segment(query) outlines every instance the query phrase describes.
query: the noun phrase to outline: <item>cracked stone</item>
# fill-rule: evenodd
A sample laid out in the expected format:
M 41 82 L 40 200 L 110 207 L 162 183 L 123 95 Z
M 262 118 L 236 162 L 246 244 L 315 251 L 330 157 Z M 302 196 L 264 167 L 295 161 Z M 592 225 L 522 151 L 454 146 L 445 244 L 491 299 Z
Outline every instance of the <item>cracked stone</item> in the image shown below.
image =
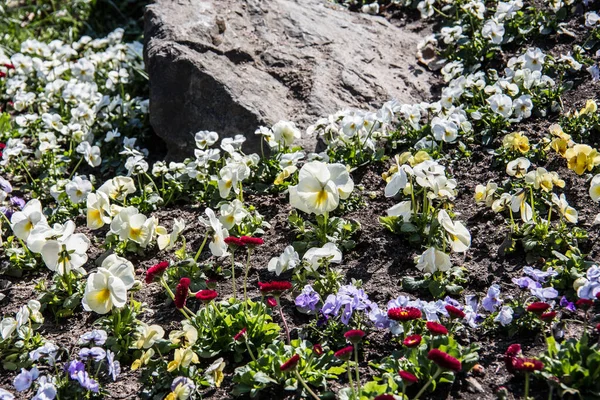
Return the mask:
M 392 25 L 382 17 L 350 12 L 325 0 L 156 0 L 147 9 L 145 17 L 145 59 L 150 81 L 150 121 L 155 131 L 167 144 L 170 159 L 181 159 L 193 153 L 195 132 L 202 130 L 216 131 L 223 137 L 243 134 L 248 138 L 246 150 L 256 151 L 259 146 L 254 130 L 261 125 L 271 125 L 280 120 L 292 120 L 304 129 L 319 118 L 346 108 L 374 109 L 392 98 L 409 104 L 429 99 L 431 84 L 437 80 L 419 65 L 415 56 L 420 36 L 407 28 L 403 30 Z M 306 139 L 302 144 L 310 151 L 316 144 Z

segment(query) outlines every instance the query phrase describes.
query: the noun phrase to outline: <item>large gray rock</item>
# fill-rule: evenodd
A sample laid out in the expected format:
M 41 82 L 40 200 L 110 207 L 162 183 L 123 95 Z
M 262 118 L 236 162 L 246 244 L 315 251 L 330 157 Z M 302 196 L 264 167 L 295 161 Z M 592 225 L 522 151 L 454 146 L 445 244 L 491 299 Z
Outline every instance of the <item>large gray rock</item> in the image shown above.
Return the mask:
M 145 60 L 150 79 L 150 121 L 156 133 L 166 141 L 170 158 L 180 158 L 191 153 L 194 147 L 193 134 L 200 130 L 213 130 L 224 136 L 245 135 L 251 148 L 255 149 L 258 138 L 253 133 L 259 125 L 269 125 L 283 119 L 295 121 L 304 129 L 318 118 L 349 107 L 366 108 L 379 106 L 392 97 L 404 102 L 420 101 L 428 97 L 431 75 L 416 65 L 416 46 L 420 38 L 417 34 L 397 28 L 381 17 L 350 12 L 325 0 L 157 0 L 147 8 L 145 18 Z

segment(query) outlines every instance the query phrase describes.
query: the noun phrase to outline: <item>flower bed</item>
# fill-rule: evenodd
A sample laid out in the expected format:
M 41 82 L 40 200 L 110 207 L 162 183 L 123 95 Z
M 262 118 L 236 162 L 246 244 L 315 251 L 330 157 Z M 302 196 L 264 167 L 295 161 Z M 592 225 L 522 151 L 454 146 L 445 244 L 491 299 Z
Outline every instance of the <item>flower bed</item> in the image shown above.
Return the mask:
M 32 38 L 20 42 L 15 30 L 0 54 L 0 242 L 2 319 L 0 323 L 0 398 L 218 398 L 244 396 L 267 398 L 334 396 L 341 399 L 475 398 L 599 396 L 600 354 L 598 347 L 599 246 L 600 155 L 596 149 L 600 123 L 597 106 L 600 23 L 594 3 L 489 3 L 424 1 L 414 2 L 350 3 L 348 8 L 392 18 L 421 18 L 436 32 L 419 46 L 421 62 L 438 63 L 445 82 L 438 98 L 418 104 L 400 104 L 392 99 L 375 111 L 344 110 L 319 120 L 305 130 L 286 120 L 256 130 L 264 147 L 260 154 L 243 153 L 244 136 L 221 138 L 217 132 L 198 131 L 194 157 L 178 162 L 164 162 L 151 137 L 140 42 L 125 42 L 122 28 L 96 39 L 84 35 L 75 40 L 57 30 L 44 30 L 43 41 Z M 323 139 L 325 151 L 311 154 L 294 143 L 306 134 Z M 77 15 L 82 5 L 69 5 L 65 13 Z M 427 49 L 437 51 L 437 60 L 426 59 Z M 40 8 L 54 19 L 64 14 Z

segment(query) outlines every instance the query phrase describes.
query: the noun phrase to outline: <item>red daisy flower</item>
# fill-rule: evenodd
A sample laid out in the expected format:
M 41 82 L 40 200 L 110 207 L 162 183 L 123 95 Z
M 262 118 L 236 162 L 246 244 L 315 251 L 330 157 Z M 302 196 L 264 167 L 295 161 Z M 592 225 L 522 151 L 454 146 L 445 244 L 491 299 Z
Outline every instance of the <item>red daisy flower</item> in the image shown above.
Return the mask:
M 241 242 L 245 245 L 250 246 L 259 246 L 264 244 L 264 240 L 262 238 L 256 237 L 243 236 L 239 238 Z
M 514 364 L 516 357 L 520 355 L 521 353 L 521 348 L 520 344 L 511 344 L 507 349 L 505 353 L 505 357 L 504 359 L 506 367 L 509 372 L 514 372 Z
M 244 339 L 246 334 L 247 330 L 248 329 L 244 328 L 241 330 L 233 337 L 234 341 L 240 341 L 240 339 Z
M 180 281 L 176 288 L 174 302 L 177 308 L 180 309 L 184 307 L 188 296 L 189 288 L 191 281 L 189 278 L 185 277 L 180 279 Z
M 462 365 L 460 361 L 454 357 L 438 349 L 433 349 L 429 351 L 427 358 L 432 361 L 440 367 L 446 369 L 456 372 L 460 372 L 462 369 Z
M 169 263 L 166 261 L 164 261 L 152 266 L 147 270 L 145 280 L 146 283 L 149 284 L 153 282 L 157 276 L 159 276 L 163 274 L 165 270 L 169 267 Z
M 412 348 L 417 346 L 421 344 L 422 339 L 421 335 L 415 334 L 413 335 L 407 336 L 403 341 L 403 345 L 407 347 Z
M 295 369 L 300 360 L 300 356 L 298 354 L 294 354 L 294 355 L 280 366 L 280 371 L 284 372 Z
M 397 321 L 405 322 L 421 318 L 422 314 L 418 308 L 412 307 L 398 307 L 389 309 L 387 314 L 390 319 Z
M 543 302 L 534 302 L 529 305 L 526 310 L 533 313 L 537 314 L 541 314 L 545 312 L 551 307 L 550 304 Z
M 557 313 L 556 311 L 551 311 L 549 312 L 543 313 L 539 316 L 541 320 L 548 323 L 550 322 L 556 317 Z
M 199 300 L 205 303 L 207 303 L 211 301 L 217 297 L 218 296 L 218 292 L 210 289 L 206 289 L 204 290 L 200 290 L 200 291 L 196 293 L 195 297 Z
M 535 359 L 519 357 L 515 359 L 513 366 L 515 370 L 523 372 L 528 372 L 539 371 L 544 368 L 544 364 L 540 361 Z
M 355 347 L 351 346 L 347 346 L 335 352 L 334 355 L 337 358 L 346 361 L 350 358 Z
M 592 307 L 593 305 L 593 300 L 587 299 L 578 299 L 575 304 L 577 307 L 586 311 Z
M 15 66 L 13 64 L 9 63 L 5 63 L 4 66 L 8 69 L 15 69 Z
M 600 292 L 598 292 L 595 297 L 599 300 L 600 300 Z
M 354 344 L 359 343 L 365 335 L 365 332 L 359 329 L 354 329 L 356 330 L 350 330 L 345 333 L 344 336 L 348 341 Z
M 406 371 L 400 370 L 399 373 L 399 375 L 405 384 L 411 384 L 418 383 L 418 378 L 414 375 L 413 374 Z
M 446 327 L 439 323 L 431 321 L 426 322 L 426 327 L 429 331 L 431 333 L 435 335 L 446 335 L 448 334 L 448 330 Z
M 277 300 L 273 297 L 267 297 L 266 302 L 268 306 L 272 308 L 277 306 Z
M 230 236 L 226 238 L 225 237 L 224 241 L 227 245 L 235 247 L 243 247 L 244 245 L 243 241 L 239 238 L 232 236 Z
M 287 281 L 273 281 L 269 282 L 258 282 L 259 289 L 263 295 L 268 294 L 272 294 L 276 296 L 281 294 L 283 292 L 292 288 L 292 284 Z
M 387 394 L 382 394 L 375 397 L 374 400 L 396 400 L 396 399 L 393 395 Z
M 517 356 L 520 354 L 521 354 L 521 348 L 520 344 L 511 344 L 507 349 L 505 353 L 506 356 L 516 357 Z
M 445 308 L 446 310 L 449 314 L 451 318 L 463 319 L 466 315 L 465 312 L 454 306 L 450 305 L 446 305 Z
M 321 344 L 315 344 L 314 346 L 313 344 L 313 349 L 314 353 L 318 355 L 319 356 L 323 354 L 324 352 L 323 348 L 322 348 Z
M 3 78 L 7 76 L 5 72 L 0 71 L 0 78 Z

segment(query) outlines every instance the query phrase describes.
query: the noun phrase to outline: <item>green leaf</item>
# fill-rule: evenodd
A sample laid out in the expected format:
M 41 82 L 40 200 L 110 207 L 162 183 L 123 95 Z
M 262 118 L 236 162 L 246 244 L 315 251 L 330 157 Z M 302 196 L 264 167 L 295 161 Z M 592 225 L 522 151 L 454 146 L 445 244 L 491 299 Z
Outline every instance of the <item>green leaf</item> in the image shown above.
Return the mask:
M 416 278 L 412 277 L 404 277 L 402 281 L 402 285 L 403 289 L 410 291 L 413 291 L 426 287 L 427 283 L 424 279 L 418 280 Z
M 335 375 L 337 376 L 342 374 L 346 372 L 346 368 L 341 366 L 333 366 L 327 370 L 327 374 Z

